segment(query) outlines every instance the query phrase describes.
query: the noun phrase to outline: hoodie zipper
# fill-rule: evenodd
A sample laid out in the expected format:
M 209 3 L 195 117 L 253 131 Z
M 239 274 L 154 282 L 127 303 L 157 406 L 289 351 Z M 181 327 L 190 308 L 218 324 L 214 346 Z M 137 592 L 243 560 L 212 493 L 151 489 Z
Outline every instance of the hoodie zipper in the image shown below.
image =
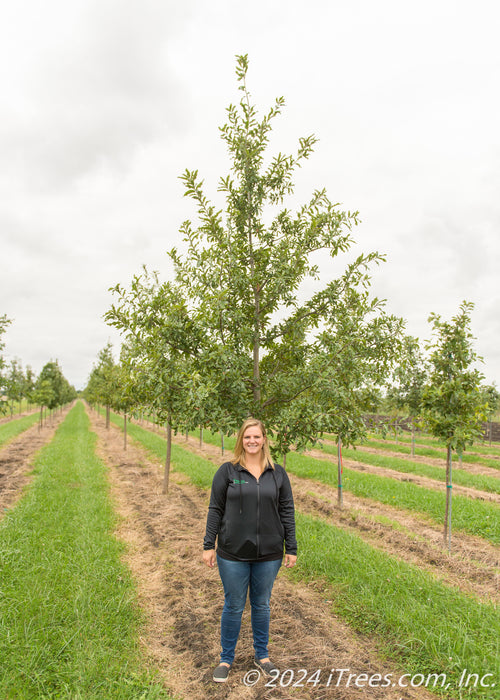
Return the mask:
M 256 521 L 257 523 L 256 540 L 257 558 L 260 554 L 260 493 L 260 479 L 263 475 L 267 468 L 266 466 L 264 470 L 260 475 L 259 479 L 255 479 L 257 487 L 257 517 Z M 240 514 L 241 512 L 241 481 L 240 483 Z M 249 470 L 244 469 L 245 472 Z M 249 471 L 248 473 L 253 476 Z M 276 479 L 274 483 L 276 484 Z
M 257 554 L 258 558 L 260 554 L 260 478 L 257 482 L 257 531 L 256 536 Z
M 265 472 L 269 468 L 266 466 L 258 479 L 256 479 L 257 489 L 257 530 L 256 537 L 257 553 L 257 557 L 261 556 L 260 555 L 260 502 L 261 498 L 260 497 L 261 493 L 260 484 L 260 480 Z

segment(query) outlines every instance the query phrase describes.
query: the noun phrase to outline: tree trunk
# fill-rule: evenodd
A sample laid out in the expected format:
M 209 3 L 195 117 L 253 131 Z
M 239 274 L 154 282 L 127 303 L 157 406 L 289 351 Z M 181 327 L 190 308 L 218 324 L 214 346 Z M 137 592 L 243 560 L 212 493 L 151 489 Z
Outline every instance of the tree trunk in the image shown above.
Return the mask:
M 452 454 L 451 447 L 448 445 L 447 450 L 446 485 L 446 499 L 444 533 L 444 540 L 445 544 L 448 543 L 448 549 L 450 552 L 451 546 L 451 525 L 452 503 Z
M 337 456 L 338 480 L 338 505 L 341 509 L 343 507 L 342 476 L 343 471 L 342 464 L 342 441 L 339 435 L 337 445 Z
M 203 447 L 203 426 L 200 426 L 199 444 L 200 449 L 204 448 Z
M 254 281 L 254 286 L 253 290 L 254 298 L 254 319 L 253 356 L 253 379 L 252 388 L 255 405 L 259 407 L 261 400 L 260 375 L 260 368 L 259 364 L 260 354 L 260 293 L 261 289 L 259 284 L 255 280 L 255 263 L 253 254 L 252 223 L 251 217 L 249 217 L 248 224 L 248 237 L 250 252 L 250 266 L 251 276 Z
M 253 354 L 253 397 L 256 405 L 259 406 L 261 401 L 260 378 L 259 356 L 260 352 L 260 338 L 258 332 L 258 321 L 256 320 L 254 333 Z
M 225 450 L 224 441 L 224 435 L 222 431 L 220 432 L 221 438 L 221 453 L 223 457 L 224 455 Z
M 124 450 L 128 449 L 127 448 L 127 414 L 125 411 L 124 416 Z
M 412 419 L 412 423 L 411 442 L 411 456 L 414 457 L 415 455 L 415 426 Z
M 163 482 L 162 489 L 163 494 L 168 494 L 169 480 L 171 458 L 171 423 L 169 419 L 166 424 L 167 442 L 167 449 Z
M 110 406 L 108 405 L 106 405 L 106 426 L 105 424 L 106 429 L 109 429 L 110 425 Z

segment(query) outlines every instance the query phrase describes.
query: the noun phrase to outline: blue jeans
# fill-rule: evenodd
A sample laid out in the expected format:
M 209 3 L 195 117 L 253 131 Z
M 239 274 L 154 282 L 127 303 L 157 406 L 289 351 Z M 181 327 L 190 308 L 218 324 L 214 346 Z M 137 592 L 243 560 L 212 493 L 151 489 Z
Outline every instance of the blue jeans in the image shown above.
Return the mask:
M 232 664 L 235 654 L 235 649 L 240 630 L 242 614 L 245 606 L 248 590 L 251 606 L 251 619 L 255 656 L 260 659 L 268 657 L 269 624 L 270 620 L 270 599 L 273 585 L 281 564 L 281 560 L 247 562 L 226 560 L 217 555 L 218 568 L 224 590 L 224 605 L 221 618 L 221 645 L 222 649 L 220 661 L 225 663 Z

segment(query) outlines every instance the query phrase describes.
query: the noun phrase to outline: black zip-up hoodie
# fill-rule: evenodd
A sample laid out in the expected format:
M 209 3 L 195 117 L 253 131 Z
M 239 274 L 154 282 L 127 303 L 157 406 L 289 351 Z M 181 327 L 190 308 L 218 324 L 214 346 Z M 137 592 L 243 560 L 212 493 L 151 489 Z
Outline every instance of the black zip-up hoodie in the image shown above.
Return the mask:
M 217 537 L 217 554 L 223 558 L 242 561 L 269 560 L 282 558 L 285 546 L 286 553 L 297 554 L 297 544 L 295 534 L 294 502 L 289 478 L 284 468 L 276 463 L 272 469 L 268 464 L 258 480 L 241 465 L 226 462 L 217 471 L 213 479 L 204 542 L 204 550 L 215 549 L 215 542 Z

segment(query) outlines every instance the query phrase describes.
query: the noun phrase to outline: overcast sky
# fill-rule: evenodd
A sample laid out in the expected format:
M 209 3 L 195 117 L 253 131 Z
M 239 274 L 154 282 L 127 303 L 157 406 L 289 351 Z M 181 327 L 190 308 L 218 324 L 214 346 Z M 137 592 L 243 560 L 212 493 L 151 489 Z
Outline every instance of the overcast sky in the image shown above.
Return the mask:
M 296 202 L 305 203 L 314 189 L 325 187 L 332 200 L 360 213 L 362 223 L 355 229 L 356 253 L 379 250 L 388 261 L 373 273 L 373 293 L 387 299 L 388 310 L 407 319 L 407 332 L 424 340 L 430 336 L 429 313 L 437 312 L 447 319 L 456 314 L 463 299 L 475 303 L 472 326 L 487 383 L 500 383 L 499 265 L 500 261 L 500 47 L 498 37 L 500 6 L 496 0 L 421 0 L 417 3 L 398 0 L 320 0 L 299 1 L 171 0 L 20 0 L 3 4 L 0 16 L 0 224 L 1 246 L 0 312 L 13 320 L 4 338 L 6 359 L 17 357 L 38 372 L 47 361 L 57 358 L 68 381 L 83 389 L 100 349 L 110 340 L 119 348 L 119 337 L 101 318 L 113 301 L 108 288 L 119 282 L 127 286 L 143 264 L 168 276 L 167 250 L 179 243 L 179 226 L 185 218 L 197 219 L 194 207 L 184 196 L 179 176 L 185 168 L 198 169 L 205 179 L 207 194 L 216 198 L 217 179 L 228 172 L 229 161 L 218 131 L 229 103 L 239 101 L 234 72 L 236 54 L 249 53 L 248 86 L 262 113 L 282 94 L 287 104 L 275 127 L 271 151 L 295 152 L 298 138 L 313 133 L 320 141 L 297 179 Z

